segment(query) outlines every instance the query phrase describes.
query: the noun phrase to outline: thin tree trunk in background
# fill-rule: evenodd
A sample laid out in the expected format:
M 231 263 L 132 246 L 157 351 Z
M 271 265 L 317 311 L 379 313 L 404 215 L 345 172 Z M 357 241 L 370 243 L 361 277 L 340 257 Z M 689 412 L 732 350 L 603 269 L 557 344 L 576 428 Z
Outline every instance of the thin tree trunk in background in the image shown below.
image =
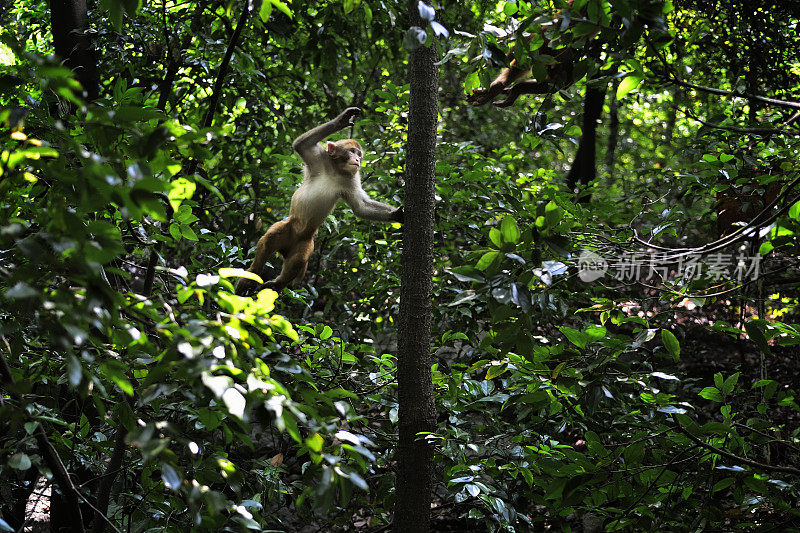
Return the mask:
M 421 47 L 411 53 L 409 62 L 410 96 L 407 148 L 404 226 L 399 319 L 398 360 L 399 440 L 396 454 L 397 464 L 396 499 L 393 527 L 394 533 L 424 533 L 429 531 L 432 488 L 433 449 L 424 438 L 418 440 L 417 433 L 435 430 L 436 418 L 432 383 L 430 333 L 431 325 L 433 254 L 435 156 L 438 115 L 438 67 L 434 64 L 437 58 L 436 46 Z M 424 26 L 419 19 L 416 0 L 409 0 L 408 7 L 412 25 Z
M 664 145 L 670 145 L 674 134 L 677 116 L 677 108 L 680 104 L 682 97 L 682 93 L 681 88 L 675 87 L 672 92 L 672 104 L 668 112 L 667 120 L 664 137 Z
M 201 127 L 206 129 L 212 125 L 214 116 L 218 107 L 223 85 L 235 48 L 239 43 L 242 32 L 247 23 L 250 12 L 249 3 L 246 2 L 241 13 L 236 26 L 230 39 L 224 56 L 219 66 L 209 102 Z M 151 251 L 144 279 L 142 294 L 149 297 L 152 293 L 155 272 L 162 242 L 158 242 Z M 193 175 L 197 170 L 199 163 L 198 159 L 194 158 L 189 162 L 185 175 Z M 167 97 L 163 91 L 159 99 L 159 106 L 166 106 Z M 201 207 L 206 197 L 205 193 L 201 191 Z M 166 81 L 171 75 L 168 68 Z
M 100 84 L 96 58 L 92 52 L 89 38 L 85 33 L 88 28 L 86 0 L 50 0 L 51 27 L 56 55 L 62 59 L 65 65 L 74 71 L 78 80 L 86 91 L 88 100 L 94 100 L 99 96 Z
M 582 135 L 571 167 L 567 177 L 567 183 L 570 190 L 574 191 L 580 187 L 589 184 L 596 176 L 596 132 L 599 119 L 602 112 L 606 89 L 606 85 L 601 88 L 587 86 L 584 103 L 584 112 L 582 124 Z M 584 195 L 581 200 L 588 201 L 588 197 Z
M 605 166 L 609 182 L 613 181 L 616 148 L 618 143 L 619 129 L 618 102 L 616 96 L 616 92 L 620 81 L 615 79 L 611 88 L 609 119 L 609 132 L 605 160 Z

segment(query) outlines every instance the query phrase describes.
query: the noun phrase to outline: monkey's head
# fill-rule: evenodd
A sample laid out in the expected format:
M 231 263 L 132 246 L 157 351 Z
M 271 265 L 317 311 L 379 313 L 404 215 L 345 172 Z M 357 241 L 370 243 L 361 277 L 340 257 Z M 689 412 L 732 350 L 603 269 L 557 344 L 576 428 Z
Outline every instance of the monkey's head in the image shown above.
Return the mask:
M 363 155 L 363 151 L 360 145 L 357 141 L 350 139 L 327 143 L 326 148 L 328 154 L 331 158 L 336 169 L 343 174 L 354 175 L 359 171 Z

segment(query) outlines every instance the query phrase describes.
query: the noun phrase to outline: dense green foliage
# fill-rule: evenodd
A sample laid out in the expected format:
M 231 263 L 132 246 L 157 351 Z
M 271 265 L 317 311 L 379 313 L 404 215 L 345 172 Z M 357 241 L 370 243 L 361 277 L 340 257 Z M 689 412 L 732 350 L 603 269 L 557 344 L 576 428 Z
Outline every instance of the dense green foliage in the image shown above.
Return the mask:
M 287 214 L 289 198 L 300 180 L 300 161 L 291 151 L 292 138 L 352 104 L 365 109 L 353 132 L 367 150 L 363 179 L 369 194 L 397 206 L 403 202 L 408 47 L 422 34 L 409 33 L 404 2 L 364 0 L 295 3 L 266 0 L 241 17 L 246 1 L 89 2 L 89 21 L 101 77 L 100 98 L 87 103 L 71 72 L 54 57 L 47 2 L 18 0 L 0 18 L 0 348 L 11 372 L 0 376 L 0 531 L 12 530 L 14 505 L 27 497 L 39 473 L 54 480 L 36 433 L 39 422 L 85 499 L 95 507 L 105 479 L 113 480 L 106 514 L 115 528 L 136 531 L 295 531 L 308 522 L 324 530 L 365 530 L 391 522 L 397 416 L 395 361 L 401 226 L 363 222 L 341 207 L 322 226 L 305 281 L 279 294 L 265 289 L 252 298 L 233 295 L 233 286 L 261 231 Z M 792 115 L 800 106 L 747 98 L 745 94 L 790 101 L 800 88 L 800 13 L 763 2 L 584 0 L 566 3 L 478 1 L 436 4 L 438 23 L 426 29 L 425 45 L 441 48 L 441 71 L 433 350 L 439 424 L 436 432 L 435 517 L 468 528 L 503 530 L 714 531 L 800 528 L 800 434 L 795 367 L 771 374 L 769 361 L 796 356 L 800 338 L 796 284 L 800 203 L 789 187 L 797 176 L 798 132 Z M 762 258 L 759 284 L 695 277 L 676 267 L 662 279 L 581 281 L 577 260 L 584 249 L 612 257 L 652 251 L 643 243 L 713 254 L 717 199 L 740 198 L 737 209 L 755 205 L 776 183 L 787 191 L 761 221 L 762 239 L 741 253 Z M 488 82 L 508 51 L 536 75 L 554 61 L 517 33 L 555 18 L 549 43 L 582 55 L 562 88 L 553 94 L 524 96 L 512 108 L 470 107 L 464 93 Z M 598 177 L 580 197 L 563 182 L 578 143 L 586 80 L 611 86 L 598 136 Z M 226 75 L 215 93 L 219 68 L 237 24 L 245 24 Z M 715 367 L 706 360 L 739 346 L 740 367 Z M 604 44 L 602 57 L 583 54 L 591 40 Z M 151 294 L 145 280 L 152 255 L 156 276 Z

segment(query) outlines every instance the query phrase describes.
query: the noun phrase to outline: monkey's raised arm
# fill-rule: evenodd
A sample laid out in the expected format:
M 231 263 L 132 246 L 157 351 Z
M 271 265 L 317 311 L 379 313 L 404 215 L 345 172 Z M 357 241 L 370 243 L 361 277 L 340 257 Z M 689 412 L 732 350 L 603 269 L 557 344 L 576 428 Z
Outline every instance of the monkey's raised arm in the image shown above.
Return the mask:
M 317 160 L 322 152 L 322 148 L 319 144 L 322 140 L 336 132 L 341 130 L 350 125 L 351 118 L 361 113 L 360 109 L 356 107 L 349 107 L 342 112 L 339 116 L 328 122 L 322 124 L 304 133 L 295 139 L 293 143 L 293 149 L 297 151 L 306 164 L 311 164 Z

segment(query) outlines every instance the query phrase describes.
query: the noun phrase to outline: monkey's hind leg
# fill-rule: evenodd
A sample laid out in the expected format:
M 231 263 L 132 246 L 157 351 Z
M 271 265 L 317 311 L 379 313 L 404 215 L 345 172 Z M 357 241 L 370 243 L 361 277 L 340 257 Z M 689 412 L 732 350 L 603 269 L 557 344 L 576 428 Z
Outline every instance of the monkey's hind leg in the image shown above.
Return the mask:
M 298 240 L 288 253 L 286 254 L 280 275 L 266 284 L 267 287 L 280 290 L 287 286 L 293 281 L 300 281 L 305 274 L 308 262 L 314 250 L 314 240 L 313 236 L 307 239 Z
M 256 255 L 248 271 L 260 275 L 268 258 L 272 257 L 276 252 L 285 250 L 290 243 L 294 234 L 293 228 L 288 219 L 273 224 L 259 240 L 256 247 Z M 244 278 L 240 278 L 237 284 L 235 293 L 241 294 L 248 292 L 257 282 Z

